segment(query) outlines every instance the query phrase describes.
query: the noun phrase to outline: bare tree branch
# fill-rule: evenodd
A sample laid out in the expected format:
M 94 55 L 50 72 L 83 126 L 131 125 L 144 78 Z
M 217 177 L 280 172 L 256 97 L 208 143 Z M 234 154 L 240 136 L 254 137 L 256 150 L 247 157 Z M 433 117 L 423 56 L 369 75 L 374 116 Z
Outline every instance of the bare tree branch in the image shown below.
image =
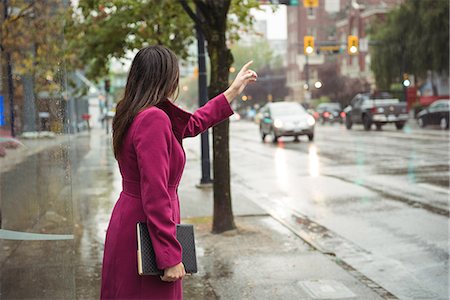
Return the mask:
M 6 17 L 3 21 L 0 27 L 0 38 L 1 36 L 0 42 L 8 37 L 8 32 L 7 27 L 11 25 L 13 23 L 24 17 L 26 17 L 32 10 L 34 6 L 35 2 L 33 1 L 26 6 L 21 9 L 20 10 L 17 15 L 13 16 L 6 16 Z M 0 43 L 0 50 L 4 52 L 4 47 L 2 43 Z
M 199 16 L 197 16 L 194 12 L 189 6 L 186 1 L 187 0 L 179 0 L 179 1 L 183 8 L 189 16 L 195 23 L 198 28 L 204 33 L 204 23 Z
M 27 11 L 33 9 L 35 3 L 34 1 L 32 2 L 20 10 L 17 15 L 12 16 L 8 17 L 5 21 L 5 25 L 9 24 L 7 23 L 12 23 L 22 18 L 27 16 L 31 11 Z

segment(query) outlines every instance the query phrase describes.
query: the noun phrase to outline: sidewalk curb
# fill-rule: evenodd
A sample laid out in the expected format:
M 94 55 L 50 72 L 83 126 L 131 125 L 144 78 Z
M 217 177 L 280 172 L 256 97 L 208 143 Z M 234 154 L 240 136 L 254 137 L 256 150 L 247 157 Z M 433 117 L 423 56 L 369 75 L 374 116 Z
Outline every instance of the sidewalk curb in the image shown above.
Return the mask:
M 397 297 L 374 281 L 369 278 L 362 273 L 357 270 L 343 260 L 338 257 L 333 251 L 329 251 L 318 245 L 310 238 L 305 234 L 298 231 L 292 226 L 287 222 L 272 212 L 266 210 L 268 215 L 285 227 L 295 235 L 301 239 L 315 250 L 330 258 L 331 260 L 353 276 L 360 282 L 384 299 L 389 300 L 399 300 Z M 314 222 L 310 220 L 310 222 L 316 223 Z M 323 226 L 319 224 L 319 226 Z
M 278 215 L 275 210 L 262 206 L 247 196 L 247 199 L 251 201 L 256 205 L 266 212 L 274 219 L 315 250 L 327 257 L 350 274 L 359 282 L 371 290 L 382 298 L 388 300 L 395 300 L 399 298 L 365 275 L 353 267 L 344 260 L 337 256 L 335 252 L 324 248 L 316 243 L 313 239 L 293 226 L 281 216 Z M 297 211 L 293 211 L 294 217 L 301 219 L 307 219 L 309 223 L 314 224 L 318 227 L 324 228 L 329 231 L 326 227 L 315 222 Z M 242 187 L 246 188 L 245 183 Z

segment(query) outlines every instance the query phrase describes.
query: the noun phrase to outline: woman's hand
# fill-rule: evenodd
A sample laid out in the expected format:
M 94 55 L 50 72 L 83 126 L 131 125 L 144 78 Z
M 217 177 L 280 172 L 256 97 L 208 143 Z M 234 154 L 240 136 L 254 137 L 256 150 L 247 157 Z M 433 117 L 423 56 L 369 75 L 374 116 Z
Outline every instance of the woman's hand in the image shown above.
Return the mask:
M 172 267 L 170 267 L 164 270 L 164 275 L 159 277 L 162 279 L 161 280 L 169 282 L 172 282 L 181 279 L 183 279 L 186 274 L 185 269 L 183 263 L 180 263 Z
M 248 84 L 257 80 L 257 73 L 252 70 L 248 70 L 249 66 L 254 62 L 250 61 L 244 65 L 237 75 L 235 79 L 231 85 L 224 93 L 224 94 L 227 99 L 229 103 L 241 93 L 247 85 Z

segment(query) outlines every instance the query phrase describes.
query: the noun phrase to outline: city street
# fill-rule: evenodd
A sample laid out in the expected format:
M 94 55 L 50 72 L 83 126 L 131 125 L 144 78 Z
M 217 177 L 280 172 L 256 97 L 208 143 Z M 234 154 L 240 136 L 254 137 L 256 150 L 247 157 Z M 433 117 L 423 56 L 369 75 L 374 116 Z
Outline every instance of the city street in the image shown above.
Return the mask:
M 300 138 L 300 142 L 294 142 L 292 138 L 285 138 L 275 145 L 268 136 L 262 144 L 258 131 L 258 125 L 247 122 L 236 122 L 231 124 L 231 165 L 234 190 L 244 186 L 250 190 L 252 199 L 323 252 L 335 255 L 400 298 L 443 299 L 448 298 L 448 210 L 449 188 L 449 131 L 425 130 L 407 126 L 401 131 L 397 131 L 394 126 L 385 126 L 382 131 L 367 132 L 357 127 L 348 132 L 343 125 L 316 125 L 315 142 L 308 142 L 306 137 Z
M 140 299 L 181 298 L 189 300 L 249 299 L 302 300 L 333 299 L 390 300 L 402 299 L 450 300 L 450 159 L 449 0 L 259 0 L 131 1 L 84 0 L 68 1 L 4 0 L 0 2 L 0 232 L 0 299 L 72 299 L 127 298 Z M 138 223 L 147 222 L 156 261 L 164 277 L 143 278 L 137 268 L 147 266 L 147 247 L 137 247 L 143 235 L 135 230 Z M 196 246 L 177 245 L 181 235 L 175 233 L 176 223 L 193 225 Z M 196 250 L 197 273 L 183 275 L 182 263 L 193 262 L 185 249 Z

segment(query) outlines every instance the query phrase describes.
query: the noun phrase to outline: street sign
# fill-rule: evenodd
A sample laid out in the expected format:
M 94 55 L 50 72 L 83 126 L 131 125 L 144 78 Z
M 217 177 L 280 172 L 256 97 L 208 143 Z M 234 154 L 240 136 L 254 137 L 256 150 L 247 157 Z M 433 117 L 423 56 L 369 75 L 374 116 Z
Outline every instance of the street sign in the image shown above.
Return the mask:
M 319 0 L 303 0 L 304 6 L 305 8 L 309 8 L 318 7 L 319 5 Z
M 330 46 L 319 46 L 318 49 L 318 54 L 337 54 L 341 52 L 341 46 L 339 45 L 334 45 Z
M 367 38 L 363 38 L 359 39 L 359 48 L 360 52 L 368 52 L 368 48 L 369 42 Z

